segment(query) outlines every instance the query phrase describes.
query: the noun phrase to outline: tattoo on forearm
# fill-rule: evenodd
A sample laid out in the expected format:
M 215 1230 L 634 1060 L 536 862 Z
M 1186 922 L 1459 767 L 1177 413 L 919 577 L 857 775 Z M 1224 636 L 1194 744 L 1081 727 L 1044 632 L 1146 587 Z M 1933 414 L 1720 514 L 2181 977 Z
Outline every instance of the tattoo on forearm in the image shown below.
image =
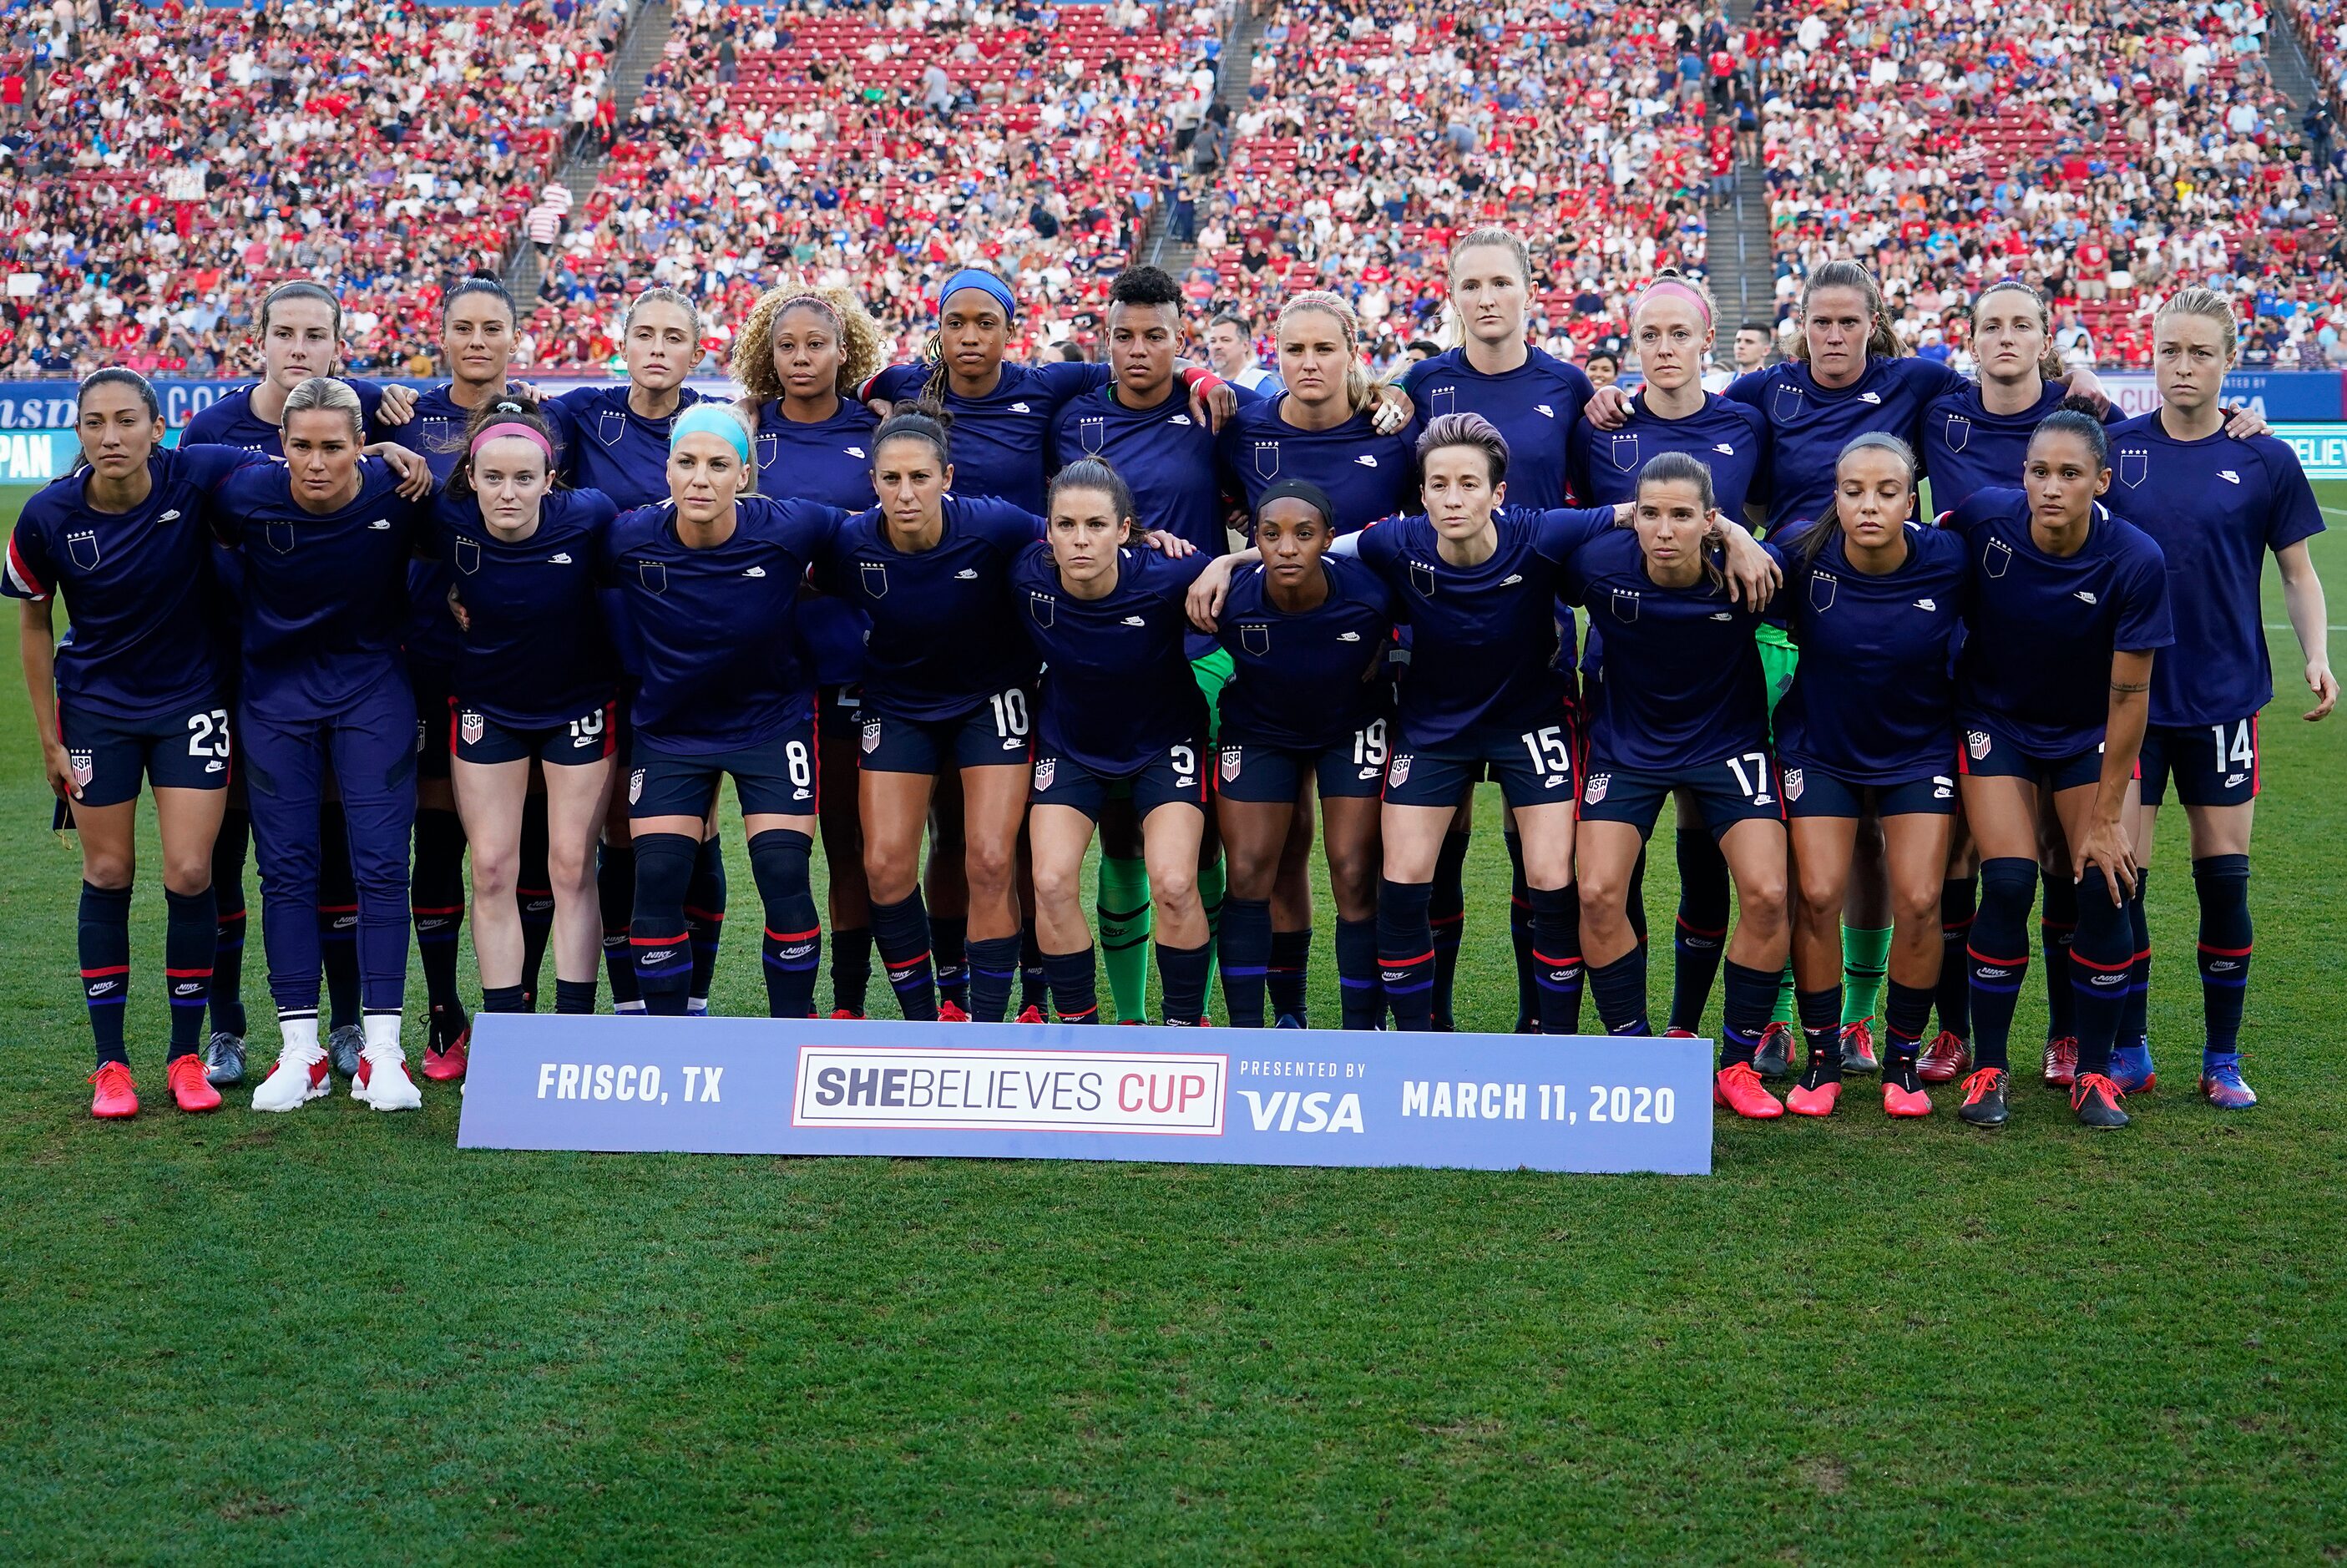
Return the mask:
M 2116 692 L 2129 694 L 2148 692 L 2148 682 L 2124 682 L 2114 681 L 2109 688 Z

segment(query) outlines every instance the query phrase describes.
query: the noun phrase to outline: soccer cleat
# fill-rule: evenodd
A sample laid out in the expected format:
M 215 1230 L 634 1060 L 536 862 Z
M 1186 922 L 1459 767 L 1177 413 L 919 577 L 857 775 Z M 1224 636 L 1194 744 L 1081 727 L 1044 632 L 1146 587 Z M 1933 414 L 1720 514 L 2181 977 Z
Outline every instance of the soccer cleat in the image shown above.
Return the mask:
M 95 1086 L 90 1113 L 97 1119 L 127 1119 L 136 1115 L 138 1108 L 134 1081 L 127 1063 L 108 1061 L 98 1065 L 87 1080 Z
M 1935 1084 L 1954 1081 L 1970 1071 L 1973 1058 L 1968 1042 L 1943 1029 L 1921 1054 L 1917 1073 L 1922 1082 Z
M 208 1081 L 217 1088 L 233 1087 L 242 1082 L 246 1063 L 245 1043 L 241 1037 L 226 1031 L 216 1030 L 210 1035 L 202 1057 Z
M 866 1014 L 856 1009 L 842 1007 L 834 1009 L 829 1016 L 831 1020 L 864 1020 Z
M 332 1029 L 326 1048 L 330 1056 L 333 1071 L 345 1079 L 355 1078 L 364 1046 L 364 1035 L 362 1027 L 356 1024 L 347 1024 Z
M 2065 1036 L 2049 1040 L 2045 1044 L 2043 1061 L 2043 1081 L 2047 1087 L 2067 1089 L 2075 1082 L 2078 1049 L 2078 1042 L 2075 1037 Z
M 1933 1104 L 1922 1086 L 1922 1076 L 1917 1060 L 1911 1058 L 1885 1070 L 1881 1081 L 1883 1109 L 1886 1115 L 1894 1118 L 1911 1118 L 1932 1114 Z
M 1764 1031 L 1757 1047 L 1752 1066 L 1755 1072 L 1764 1079 L 1779 1080 L 1792 1075 L 1793 1030 L 1784 1022 L 1771 1022 Z
M 2071 1107 L 2080 1125 L 2096 1130 L 2111 1130 L 2129 1125 L 2130 1119 L 2118 1104 L 2124 1094 L 2109 1077 L 2100 1073 L 2088 1072 L 2078 1075 L 2071 1091 Z
M 167 1081 L 179 1109 L 190 1113 L 206 1112 L 220 1109 L 222 1096 L 207 1081 L 200 1058 L 195 1053 L 190 1052 L 174 1058 L 167 1065 Z
M 1663 1038 L 1671 1039 L 1690 1039 L 1700 1038 L 1692 1030 L 1676 1027 L 1665 1029 Z
M 468 1026 L 445 1050 L 436 1050 L 427 1045 L 424 1054 L 423 1070 L 426 1078 L 439 1082 L 463 1079 L 468 1068 L 468 1050 L 470 1030 Z
M 1880 1071 L 1880 1061 L 1875 1050 L 1873 1032 L 1867 1020 L 1858 1020 L 1843 1025 L 1839 1032 L 1842 1071 L 1849 1073 L 1871 1074 Z
M 2204 1057 L 2204 1068 L 2199 1082 L 2200 1092 L 2209 1104 L 2219 1110 L 2244 1110 L 2254 1107 L 2258 1102 L 2257 1095 L 2241 1076 L 2238 1053 L 2215 1058 Z
M 1751 1119 L 1775 1119 L 1784 1114 L 1785 1105 L 1765 1088 L 1757 1071 L 1747 1063 L 1737 1062 L 1718 1071 L 1715 1077 L 1715 1102 L 1735 1111 L 1738 1115 Z
M 950 1001 L 940 1001 L 938 1009 L 938 1021 L 951 1023 L 966 1023 L 970 1021 L 969 1016 L 963 1008 Z
M 1783 1109 L 1794 1114 L 1813 1117 L 1830 1116 L 1836 1108 L 1843 1087 L 1838 1070 L 1830 1070 L 1819 1052 L 1812 1049 L 1799 1081 L 1786 1096 Z
M 2122 1094 L 2130 1095 L 2150 1091 L 2157 1083 L 2156 1070 L 2147 1041 L 2140 1045 L 2114 1047 L 2110 1058 L 2109 1077 Z
M 1305 1030 L 1307 1026 L 1304 1020 L 1291 1014 L 1281 1014 L 1276 1017 L 1273 1028 L 1279 1030 Z
M 1021 1024 L 1039 1024 L 1045 1021 L 1040 1005 L 1029 1005 L 1018 1016 L 1015 1021 Z
M 371 1048 L 363 1052 L 352 1083 L 352 1096 L 379 1112 L 395 1112 L 420 1109 L 422 1102 L 420 1091 L 409 1072 L 403 1054 L 395 1044 Z
M 2009 1071 L 1999 1068 L 1981 1068 L 1963 1080 L 1964 1099 L 1958 1110 L 1959 1119 L 1973 1126 L 1999 1127 L 2007 1122 L 2009 1112 L 2008 1104 Z
M 278 1058 L 261 1084 L 254 1091 L 251 1108 L 257 1112 L 289 1112 L 312 1100 L 332 1092 L 327 1052 L 313 1044 L 306 1047 L 288 1047 Z

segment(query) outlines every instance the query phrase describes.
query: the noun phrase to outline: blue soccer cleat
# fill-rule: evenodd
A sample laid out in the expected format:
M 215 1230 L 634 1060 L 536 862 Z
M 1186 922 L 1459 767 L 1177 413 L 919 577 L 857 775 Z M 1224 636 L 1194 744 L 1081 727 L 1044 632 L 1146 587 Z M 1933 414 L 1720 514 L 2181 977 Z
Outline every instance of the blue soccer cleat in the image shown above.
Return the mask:
M 2212 1107 L 2222 1110 L 2245 1110 L 2258 1104 L 2258 1096 L 2241 1077 L 2239 1054 L 2205 1057 L 2199 1087 L 2203 1097 Z
M 2143 1043 L 2130 1046 L 2114 1046 L 2110 1057 L 2108 1076 L 2124 1094 L 2133 1095 L 2150 1091 L 2156 1084 L 2157 1074 L 2147 1040 Z
M 1279 1014 L 1274 1025 L 1274 1029 L 1286 1030 L 1302 1030 L 1307 1028 L 1305 1020 L 1292 1014 Z

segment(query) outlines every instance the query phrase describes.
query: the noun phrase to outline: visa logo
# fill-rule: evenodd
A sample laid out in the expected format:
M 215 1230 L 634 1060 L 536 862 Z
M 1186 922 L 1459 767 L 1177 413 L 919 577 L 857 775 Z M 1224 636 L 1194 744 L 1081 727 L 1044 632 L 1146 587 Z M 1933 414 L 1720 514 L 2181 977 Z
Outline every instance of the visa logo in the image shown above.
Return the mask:
M 1271 1091 L 1267 1096 L 1256 1090 L 1241 1090 L 1239 1094 L 1247 1101 L 1254 1130 L 1307 1132 L 1364 1132 L 1358 1093 L 1346 1093 L 1340 1099 L 1326 1091 L 1307 1094 L 1297 1091 Z

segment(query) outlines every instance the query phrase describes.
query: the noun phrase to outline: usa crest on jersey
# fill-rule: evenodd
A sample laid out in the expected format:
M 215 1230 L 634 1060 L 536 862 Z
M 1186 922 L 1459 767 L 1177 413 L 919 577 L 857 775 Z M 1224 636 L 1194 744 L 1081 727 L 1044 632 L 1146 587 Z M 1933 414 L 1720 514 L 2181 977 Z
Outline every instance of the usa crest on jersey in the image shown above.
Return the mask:
M 1226 747 L 1222 749 L 1220 755 L 1220 771 L 1222 778 L 1226 782 L 1235 781 L 1241 774 L 1243 764 L 1243 749 L 1238 747 Z
M 1051 787 L 1056 773 L 1056 758 L 1046 757 L 1038 760 L 1034 764 L 1033 774 L 1033 787 L 1039 793 L 1047 791 Z
M 623 410 L 604 409 L 599 411 L 596 432 L 598 439 L 607 447 L 615 446 L 626 432 L 626 414 Z
M 866 719 L 861 723 L 861 750 L 867 754 L 876 751 L 882 737 L 883 724 L 879 719 Z
M 90 751 L 69 751 L 69 767 L 77 788 L 87 788 L 92 781 L 94 774 L 94 753 Z
M 1984 546 L 1982 560 L 1983 571 L 1990 579 L 2003 579 L 2012 563 L 2013 552 L 2009 545 L 1999 539 L 1990 538 Z
M 630 771 L 629 787 L 629 801 L 631 805 L 640 802 L 645 777 L 646 770 L 639 768 Z
M 1078 420 L 1078 441 L 1083 451 L 1089 456 L 1099 456 L 1105 447 L 1105 416 L 1084 416 Z
M 462 446 L 462 427 L 457 421 L 446 415 L 428 415 L 419 421 L 422 447 L 425 452 L 444 455 L 458 452 Z
M 1609 436 L 1609 452 L 1612 462 L 1618 471 L 1626 473 L 1635 471 L 1640 466 L 1640 438 L 1636 432 L 1617 432 Z
M 1796 767 L 1783 770 L 1782 785 L 1786 800 L 1789 803 L 1798 803 L 1805 790 L 1805 780 L 1802 769 Z
M 1636 590 L 1617 589 L 1612 591 L 1610 599 L 1612 612 L 1616 620 L 1624 624 L 1635 623 L 1639 618 L 1640 596 Z
M 1779 381 L 1772 389 L 1770 411 L 1772 419 L 1779 423 L 1791 421 L 1801 414 L 1804 401 L 1802 388 L 1789 382 Z
M 759 469 L 762 475 L 771 468 L 776 460 L 779 446 L 779 433 L 766 430 L 757 436 Z
M 291 521 L 271 520 L 264 524 L 263 533 L 265 540 L 272 551 L 282 555 L 290 554 L 295 544 L 295 527 Z
M 1809 599 L 1813 609 L 1820 613 L 1829 610 L 1834 602 L 1838 588 L 1838 580 L 1829 573 L 1814 572 L 1809 579 Z
M 1944 417 L 1943 442 L 1950 453 L 1961 453 L 1966 448 L 1972 424 L 1967 416 L 1950 413 Z
M 1240 628 L 1242 647 L 1250 656 L 1264 657 L 1269 655 L 1268 622 L 1256 623 L 1242 623 Z
M 485 716 L 477 711 L 463 710 L 459 716 L 459 730 L 462 740 L 467 745 L 477 744 L 483 737 L 485 731 Z
M 648 591 L 656 595 L 664 594 L 668 585 L 664 563 L 651 560 L 639 560 L 635 564 L 641 585 Z
M 859 563 L 861 585 L 866 595 L 875 600 L 885 598 L 887 590 L 887 567 L 884 562 L 864 561 Z
M 1056 598 L 1051 595 L 1030 591 L 1029 598 L 1030 618 L 1039 628 L 1049 629 L 1054 627 L 1056 615 Z
M 1421 598 L 1431 599 L 1435 593 L 1436 580 L 1435 569 L 1431 564 L 1412 559 L 1409 563 L 1410 585 Z
M 477 572 L 481 560 L 480 546 L 477 540 L 459 536 L 452 540 L 451 555 L 453 563 L 461 574 L 473 575 Z
M 2139 487 L 2147 478 L 2148 453 L 2147 448 L 2130 447 L 2121 449 L 2117 455 L 2116 474 L 2120 483 L 2130 488 Z
M 1977 761 L 1986 757 L 1991 748 L 1991 737 L 1985 731 L 1973 730 L 1967 733 L 1966 742 L 1968 753 L 1972 759 Z
M 94 528 L 68 532 L 66 537 L 67 553 L 77 568 L 84 571 L 93 570 L 99 565 L 101 558 L 98 545 Z
M 1256 441 L 1253 445 L 1252 458 L 1255 469 L 1260 478 L 1275 481 L 1278 476 L 1280 457 L 1280 443 L 1276 440 Z
M 1457 388 L 1455 384 L 1444 384 L 1431 389 L 1430 396 L 1431 417 L 1438 418 L 1456 413 Z
M 1603 802 L 1610 787 L 1611 774 L 1602 773 L 1590 775 L 1584 786 L 1583 800 L 1585 804 L 1594 804 Z
M 1389 770 L 1389 784 L 1397 787 L 1406 784 L 1412 768 L 1413 753 L 1398 753 L 1392 758 Z

